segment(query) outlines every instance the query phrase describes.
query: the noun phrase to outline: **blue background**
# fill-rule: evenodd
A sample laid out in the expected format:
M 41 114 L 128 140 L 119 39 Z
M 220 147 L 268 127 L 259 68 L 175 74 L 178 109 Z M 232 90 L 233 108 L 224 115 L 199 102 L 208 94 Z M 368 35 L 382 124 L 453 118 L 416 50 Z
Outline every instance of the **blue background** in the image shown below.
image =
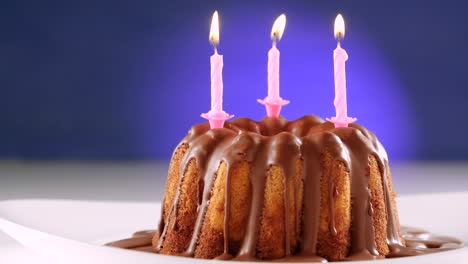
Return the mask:
M 468 19 L 463 1 L 262 1 L 191 1 L 185 0 L 163 1 L 148 0 L 130 1 L 103 0 L 99 1 L 1 1 L 0 9 L 0 159 L 167 159 L 180 139 L 193 123 L 204 122 L 198 115 L 209 110 L 209 57 L 213 51 L 208 41 L 209 24 L 213 10 L 219 10 L 221 29 L 220 53 L 224 55 L 224 108 L 228 113 L 259 119 L 266 113 L 255 99 L 265 97 L 267 90 L 266 70 L 267 52 L 271 45 L 269 34 L 275 18 L 283 12 L 288 16 L 286 30 L 278 46 L 281 51 L 281 96 L 292 101 L 281 113 L 287 118 L 293 119 L 306 114 L 317 114 L 323 118 L 334 116 L 333 99 L 334 95 L 332 52 L 336 45 L 333 35 L 333 21 L 338 12 L 343 14 L 347 28 L 343 45 L 350 57 L 347 64 L 348 86 L 348 113 L 377 134 L 393 160 L 464 160 L 468 158 L 468 142 L 465 137 L 468 90 Z

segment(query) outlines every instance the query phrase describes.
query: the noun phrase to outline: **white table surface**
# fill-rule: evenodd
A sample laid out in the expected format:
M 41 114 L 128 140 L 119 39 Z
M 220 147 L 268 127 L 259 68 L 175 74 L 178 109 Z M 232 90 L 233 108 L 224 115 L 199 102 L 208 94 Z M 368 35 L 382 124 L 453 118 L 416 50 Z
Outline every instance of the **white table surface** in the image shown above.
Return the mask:
M 38 198 L 92 200 L 150 201 L 157 201 L 161 199 L 164 188 L 167 166 L 167 162 L 35 162 L 5 161 L 0 163 L 0 200 Z M 399 195 L 440 192 L 468 191 L 468 162 L 451 163 L 435 162 L 420 162 L 416 163 L 397 163 L 391 164 L 394 186 Z M 50 263 L 29 250 L 23 247 L 5 235 L 0 232 L 0 264 L 15 264 L 32 263 L 37 264 Z

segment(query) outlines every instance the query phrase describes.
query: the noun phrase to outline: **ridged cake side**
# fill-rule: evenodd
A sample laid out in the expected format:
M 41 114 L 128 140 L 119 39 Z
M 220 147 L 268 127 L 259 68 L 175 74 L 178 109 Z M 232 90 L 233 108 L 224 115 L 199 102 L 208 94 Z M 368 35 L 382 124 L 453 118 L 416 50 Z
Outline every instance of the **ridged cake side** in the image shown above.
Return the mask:
M 394 193 L 386 153 L 374 135 L 361 126 L 353 125 L 347 128 L 337 128 L 315 116 L 306 116 L 290 122 L 282 118 L 266 118 L 259 122 L 243 118 L 225 124 L 225 128 L 210 130 L 208 123 L 194 126 L 175 150 L 170 166 L 158 234 L 152 242 L 161 253 L 196 257 L 245 260 L 260 259 L 308 260 L 338 260 L 358 258 L 373 258 L 387 255 L 392 248 L 402 247 L 404 243 L 401 238 Z

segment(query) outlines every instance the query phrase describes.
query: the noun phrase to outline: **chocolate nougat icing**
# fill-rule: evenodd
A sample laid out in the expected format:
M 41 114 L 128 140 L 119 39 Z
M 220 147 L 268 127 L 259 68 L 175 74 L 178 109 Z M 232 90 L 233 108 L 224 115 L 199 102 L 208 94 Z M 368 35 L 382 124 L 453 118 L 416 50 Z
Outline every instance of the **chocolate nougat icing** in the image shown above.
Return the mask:
M 412 230 L 401 232 L 386 151 L 373 133 L 359 125 L 351 124 L 345 128 L 335 128 L 333 124 L 318 117 L 309 115 L 290 122 L 282 117 L 276 118 L 267 117 L 258 122 L 245 118 L 241 118 L 225 123 L 224 128 L 211 129 L 208 123 L 195 125 L 177 147 L 171 162 L 158 230 L 152 240 L 152 246 L 138 244 L 135 248 L 143 247 L 147 251 L 201 258 L 233 259 L 237 260 L 278 259 L 286 261 L 312 261 L 368 259 L 414 255 L 457 247 L 463 244 L 457 240 L 439 240 L 439 248 L 424 248 Z M 128 241 L 113 246 L 134 245 Z M 140 233 L 138 239 L 147 243 L 148 235 L 142 240 Z

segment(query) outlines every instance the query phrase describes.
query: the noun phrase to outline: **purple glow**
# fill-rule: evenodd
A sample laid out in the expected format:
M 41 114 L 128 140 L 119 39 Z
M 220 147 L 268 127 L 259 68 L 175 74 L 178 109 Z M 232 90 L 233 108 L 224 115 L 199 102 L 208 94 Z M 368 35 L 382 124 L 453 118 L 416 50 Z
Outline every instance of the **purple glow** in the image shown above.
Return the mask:
M 206 122 L 198 115 L 210 107 L 210 87 L 209 60 L 212 50 L 208 41 L 209 19 L 211 14 L 207 12 L 206 18 L 196 25 L 187 23 L 179 26 L 172 34 L 161 36 L 154 32 L 144 48 L 147 53 L 142 62 L 147 70 L 145 74 L 144 87 L 135 98 L 144 115 L 134 119 L 136 145 L 149 155 L 169 158 L 175 146 L 193 124 Z M 377 135 L 386 148 L 391 160 L 411 159 L 416 152 L 415 129 L 411 122 L 413 117 L 401 84 L 386 59 L 381 56 L 369 37 L 362 33 L 358 25 L 347 23 L 347 35 L 342 44 L 350 56 L 346 66 L 347 76 L 348 113 Z M 333 16 L 327 17 L 295 12 L 287 13 L 288 21 L 283 38 L 278 44 L 281 54 L 280 81 L 281 96 L 292 102 L 283 108 L 281 115 L 291 120 L 310 113 L 324 118 L 334 116 L 333 49 L 337 46 L 333 36 Z M 271 10 L 233 10 L 220 12 L 221 34 L 219 49 L 224 56 L 224 108 L 237 117 L 245 116 L 259 120 L 265 115 L 265 108 L 256 102 L 256 98 L 263 98 L 267 92 L 267 53 L 271 45 L 269 35 L 272 23 L 279 13 Z M 173 39 L 165 50 L 151 50 L 151 44 L 162 37 Z

